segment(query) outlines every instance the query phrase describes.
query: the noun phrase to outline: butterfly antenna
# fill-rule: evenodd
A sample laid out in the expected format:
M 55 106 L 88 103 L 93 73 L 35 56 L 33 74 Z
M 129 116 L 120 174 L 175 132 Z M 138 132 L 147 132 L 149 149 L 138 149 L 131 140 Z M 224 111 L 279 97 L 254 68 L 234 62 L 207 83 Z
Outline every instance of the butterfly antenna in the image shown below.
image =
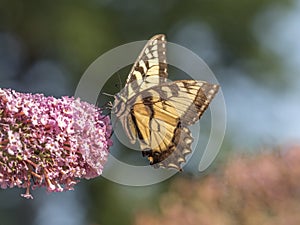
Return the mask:
M 121 78 L 119 73 L 118 72 L 118 76 L 120 87 L 119 88 L 121 92 L 122 87 L 123 87 Z
M 115 95 L 111 94 L 104 92 L 100 93 L 102 94 L 110 97 L 115 97 L 113 96 Z

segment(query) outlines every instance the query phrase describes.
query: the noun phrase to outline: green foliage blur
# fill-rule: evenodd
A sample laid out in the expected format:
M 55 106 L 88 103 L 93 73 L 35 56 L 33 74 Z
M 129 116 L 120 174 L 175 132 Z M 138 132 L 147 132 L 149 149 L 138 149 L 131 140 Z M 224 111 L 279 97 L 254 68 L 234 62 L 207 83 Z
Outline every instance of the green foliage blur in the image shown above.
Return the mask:
M 270 4 L 279 4 L 285 7 L 289 6 L 290 1 L 286 0 L 240 1 L 225 0 L 221 1 L 183 1 L 175 0 L 167 1 L 149 0 L 124 2 L 119 0 L 115 1 L 107 0 L 71 1 L 38 1 L 34 0 L 24 1 L 8 1 L 2 0 L 0 6 L 0 29 L 13 35 L 20 40 L 26 49 L 26 60 L 23 64 L 24 70 L 41 57 L 60 61 L 70 72 L 71 80 L 77 81 L 89 64 L 102 53 L 121 44 L 131 41 L 147 39 L 157 33 L 165 33 L 171 42 L 173 34 L 182 26 L 186 26 L 190 23 L 203 23 L 211 28 L 219 41 L 220 54 L 222 58 L 221 63 L 228 65 L 244 59 L 259 59 L 256 57 L 269 57 L 270 62 L 275 59 L 262 50 L 256 41 L 252 29 L 253 18 Z M 268 64 L 260 66 L 266 69 Z M 186 37 L 186 42 L 192 37 Z

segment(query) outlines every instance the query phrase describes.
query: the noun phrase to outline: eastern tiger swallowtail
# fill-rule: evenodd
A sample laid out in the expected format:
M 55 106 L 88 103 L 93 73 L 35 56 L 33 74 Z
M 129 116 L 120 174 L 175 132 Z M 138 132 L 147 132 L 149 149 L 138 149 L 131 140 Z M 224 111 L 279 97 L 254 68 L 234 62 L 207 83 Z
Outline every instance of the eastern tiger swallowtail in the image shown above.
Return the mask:
M 181 164 L 186 161 L 185 156 L 191 152 L 191 144 L 193 140 L 188 126 L 193 124 L 199 120 L 218 90 L 219 86 L 215 84 L 211 84 L 204 81 L 190 80 L 179 80 L 171 82 L 167 80 L 166 43 L 165 35 L 159 34 L 151 38 L 147 43 L 134 64 L 129 74 L 124 88 L 116 95 L 112 108 L 112 112 L 121 123 L 126 134 L 132 143 L 139 141 L 143 156 L 147 156 L 150 162 L 154 167 L 173 168 L 181 170 Z

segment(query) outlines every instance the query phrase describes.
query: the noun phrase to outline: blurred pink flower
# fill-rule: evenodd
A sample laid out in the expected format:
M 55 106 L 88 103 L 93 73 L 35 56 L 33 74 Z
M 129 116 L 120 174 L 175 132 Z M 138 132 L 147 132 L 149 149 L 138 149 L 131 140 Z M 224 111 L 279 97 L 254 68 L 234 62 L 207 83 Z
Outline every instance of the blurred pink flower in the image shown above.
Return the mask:
M 160 214 L 155 209 L 147 210 L 141 210 L 136 214 L 135 221 L 135 225 L 178 225 L 182 224 L 193 225 L 230 225 L 235 224 L 254 225 L 258 224 L 271 225 L 296 225 L 300 224 L 300 217 L 299 213 L 300 207 L 300 146 L 291 147 L 286 150 L 264 153 L 249 156 L 236 156 L 231 158 L 223 167 L 219 168 L 218 172 L 208 175 L 202 179 L 177 179 L 171 186 L 169 192 L 163 195 L 159 202 Z
M 32 199 L 32 197 L 29 191 L 31 186 L 33 188 L 45 186 L 49 192 L 60 192 L 66 190 L 71 190 L 74 185 L 82 178 L 88 179 L 93 178 L 101 174 L 109 152 L 108 148 L 112 143 L 110 139 L 111 129 L 109 118 L 101 115 L 101 110 L 92 105 L 70 97 L 62 97 L 60 100 L 53 97 L 46 97 L 41 94 L 29 94 L 21 93 L 8 89 L 0 89 L 0 185 L 3 189 L 16 187 L 26 188 L 26 193 L 21 196 Z

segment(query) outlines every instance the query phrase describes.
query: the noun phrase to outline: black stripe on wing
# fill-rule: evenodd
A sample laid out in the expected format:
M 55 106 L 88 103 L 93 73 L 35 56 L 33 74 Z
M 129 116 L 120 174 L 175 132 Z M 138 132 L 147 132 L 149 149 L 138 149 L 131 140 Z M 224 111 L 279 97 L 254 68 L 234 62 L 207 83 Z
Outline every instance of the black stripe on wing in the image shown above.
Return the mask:
M 159 76 L 167 79 L 167 73 L 166 50 L 166 39 L 164 34 L 158 34 L 151 38 L 147 43 L 134 64 L 131 70 L 127 79 L 126 84 L 131 83 L 137 80 L 143 80 L 147 77 L 152 76 Z
M 200 117 L 208 106 L 212 99 L 218 91 L 218 85 L 214 85 L 203 81 L 185 80 L 164 83 L 143 91 L 127 102 L 131 104 L 131 115 L 134 122 L 134 126 L 137 131 L 143 155 L 148 157 L 150 164 L 156 167 L 163 167 L 181 169 L 181 163 L 185 162 L 185 156 L 191 152 L 190 146 L 193 140 L 189 132 L 188 126 L 196 122 Z

